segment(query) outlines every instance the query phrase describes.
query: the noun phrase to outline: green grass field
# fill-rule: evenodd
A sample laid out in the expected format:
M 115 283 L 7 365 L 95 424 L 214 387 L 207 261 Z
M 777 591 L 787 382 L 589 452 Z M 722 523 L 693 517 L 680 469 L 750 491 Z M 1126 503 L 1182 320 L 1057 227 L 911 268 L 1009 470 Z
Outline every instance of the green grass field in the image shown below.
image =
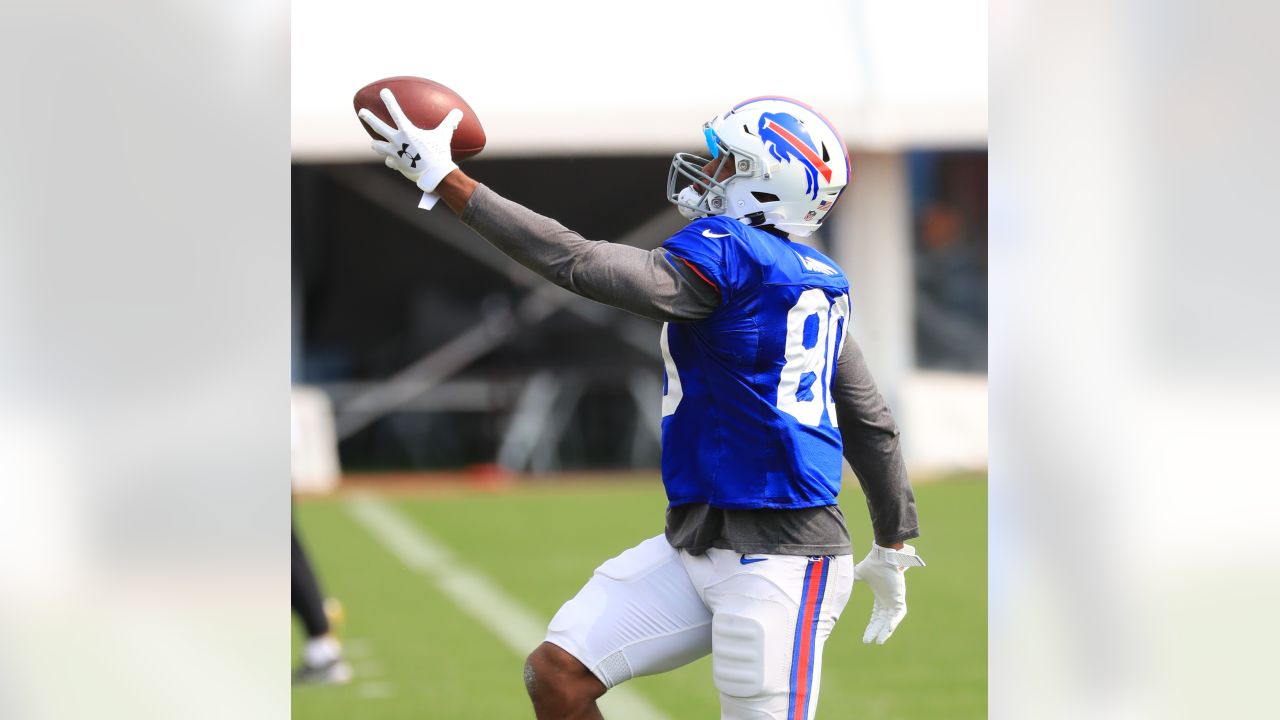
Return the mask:
M 294 687 L 292 716 L 297 720 L 340 718 L 532 718 L 521 680 L 522 656 L 504 645 L 490 630 L 466 614 L 429 577 L 410 570 L 357 522 L 344 499 L 300 502 L 295 519 L 327 592 L 346 606 L 344 641 L 357 676 L 351 684 L 337 687 Z M 818 718 L 978 718 L 986 716 L 986 476 L 967 475 L 916 487 L 924 536 L 915 544 L 930 566 L 908 574 L 910 614 L 886 646 L 865 646 L 860 642 L 872 601 L 870 591 L 860 583 L 826 647 Z M 521 487 L 499 493 L 458 493 L 441 497 L 387 498 L 388 505 L 449 549 L 458 561 L 481 573 L 545 622 L 587 579 L 600 562 L 663 530 L 664 498 L 657 478 L 652 483 L 606 482 L 558 487 Z M 636 679 L 626 684 L 672 719 L 719 717 L 717 698 L 710 676 L 710 660 L 706 658 L 666 675 Z M 859 560 L 871 536 L 856 483 L 844 500 Z M 295 624 L 295 658 L 299 635 Z

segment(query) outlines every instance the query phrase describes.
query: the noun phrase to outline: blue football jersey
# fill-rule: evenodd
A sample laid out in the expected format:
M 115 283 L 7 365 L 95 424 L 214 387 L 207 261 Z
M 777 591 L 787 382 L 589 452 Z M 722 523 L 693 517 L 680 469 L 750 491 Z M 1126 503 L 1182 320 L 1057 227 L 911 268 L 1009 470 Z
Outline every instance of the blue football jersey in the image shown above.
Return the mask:
M 661 339 L 666 374 L 662 408 L 662 474 L 670 505 L 706 503 L 719 508 L 797 508 L 836 504 L 842 468 L 842 446 L 830 390 L 849 315 L 848 281 L 832 260 L 816 250 L 732 219 L 717 216 L 695 220 L 664 243 L 669 262 L 686 262 L 720 290 L 721 304 L 711 316 L 697 322 L 664 324 Z

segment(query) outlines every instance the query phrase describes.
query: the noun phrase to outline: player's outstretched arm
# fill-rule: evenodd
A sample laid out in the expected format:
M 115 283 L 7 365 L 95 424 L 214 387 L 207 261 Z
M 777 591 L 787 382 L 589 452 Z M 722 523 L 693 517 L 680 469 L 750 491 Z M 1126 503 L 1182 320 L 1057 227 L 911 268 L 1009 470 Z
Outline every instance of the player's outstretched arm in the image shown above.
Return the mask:
M 685 267 L 676 267 L 662 250 L 649 251 L 625 245 L 587 240 L 556 222 L 503 198 L 465 175 L 452 161 L 450 140 L 462 117 L 462 111 L 454 108 L 437 129 L 418 129 L 408 120 L 388 88 L 379 93 L 395 122 L 394 128 L 365 108 L 358 116 L 386 140 L 372 142 L 372 149 L 384 157 L 387 166 L 400 172 L 425 192 L 423 207 L 429 208 L 440 198 L 467 224 L 506 254 L 554 283 L 579 295 L 660 321 L 691 321 L 709 316 L 719 304 L 719 292 Z
M 919 536 L 914 497 L 902 457 L 897 426 L 867 367 L 862 352 L 852 337 L 847 337 L 838 363 L 832 389 L 846 459 L 854 470 L 866 496 L 875 535 L 875 547 L 855 568 L 855 579 L 865 581 L 876 596 L 871 617 L 862 642 L 882 644 L 890 637 L 907 613 L 905 571 L 909 567 L 925 565 L 913 549 L 903 541 Z
M 622 244 L 588 240 L 555 221 L 501 196 L 456 170 L 445 177 L 435 190 L 449 207 L 461 216 L 462 221 L 507 255 L 557 285 L 582 296 L 656 320 L 679 322 L 701 319 L 711 314 L 720 303 L 718 291 L 687 268 L 671 262 L 663 249 L 649 251 Z

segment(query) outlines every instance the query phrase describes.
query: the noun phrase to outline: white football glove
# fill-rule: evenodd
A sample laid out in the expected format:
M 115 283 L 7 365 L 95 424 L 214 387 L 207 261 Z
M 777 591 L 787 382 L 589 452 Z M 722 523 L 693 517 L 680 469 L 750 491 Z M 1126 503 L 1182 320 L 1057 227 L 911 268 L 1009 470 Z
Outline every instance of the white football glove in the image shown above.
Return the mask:
M 357 115 L 386 141 L 372 141 L 372 149 L 384 157 L 387 166 L 400 172 L 416 184 L 425 194 L 419 206 L 429 210 L 439 198 L 433 193 L 444 177 L 457 168 L 451 157 L 451 138 L 464 116 L 463 110 L 455 108 L 448 113 L 439 126 L 433 129 L 421 129 L 414 126 L 401 109 L 391 90 L 385 87 L 379 94 L 395 123 L 395 128 L 387 125 L 368 109 L 361 109 Z
M 863 637 L 863 642 L 869 644 L 874 640 L 877 644 L 884 644 L 907 613 L 905 575 L 906 568 L 926 565 L 916 553 L 914 547 L 905 544 L 901 551 L 874 545 L 865 559 L 857 564 L 854 571 L 855 579 L 865 581 L 870 587 L 875 597 L 871 618 Z

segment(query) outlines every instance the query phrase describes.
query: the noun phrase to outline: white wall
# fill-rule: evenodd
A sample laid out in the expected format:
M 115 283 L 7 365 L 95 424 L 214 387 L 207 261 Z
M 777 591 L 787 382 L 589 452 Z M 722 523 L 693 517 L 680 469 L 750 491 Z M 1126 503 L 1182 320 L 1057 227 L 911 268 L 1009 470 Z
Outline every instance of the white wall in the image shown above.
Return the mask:
M 481 118 L 490 139 L 487 155 L 669 151 L 700 144 L 700 123 L 733 103 L 761 94 L 790 95 L 818 107 L 842 129 L 850 146 L 889 148 L 923 144 L 984 145 L 987 131 L 986 0 L 813 0 L 809 2 L 661 0 L 621 3 L 552 0 L 545 2 L 446 2 L 391 0 L 368 3 L 322 0 L 296 0 L 292 7 L 292 149 L 295 160 L 365 158 L 369 143 L 353 114 L 351 100 L 356 88 L 390 75 L 418 75 L 444 83 L 462 94 Z

